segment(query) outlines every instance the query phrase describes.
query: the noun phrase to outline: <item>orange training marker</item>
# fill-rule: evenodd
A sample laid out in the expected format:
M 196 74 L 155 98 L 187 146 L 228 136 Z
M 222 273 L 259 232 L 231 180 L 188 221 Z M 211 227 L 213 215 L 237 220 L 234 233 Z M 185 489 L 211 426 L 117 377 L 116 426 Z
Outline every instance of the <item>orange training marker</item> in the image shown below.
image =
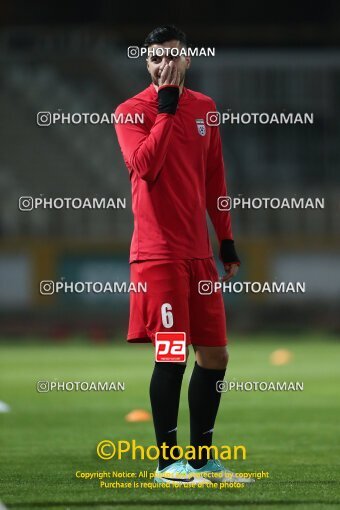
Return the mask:
M 280 349 L 273 351 L 270 356 L 270 361 L 272 365 L 283 365 L 287 364 L 292 361 L 293 357 L 293 353 L 290 351 L 286 349 Z
M 151 421 L 152 419 L 152 415 L 148 412 L 144 410 L 138 409 L 132 411 L 125 416 L 125 420 L 129 422 L 140 422 Z

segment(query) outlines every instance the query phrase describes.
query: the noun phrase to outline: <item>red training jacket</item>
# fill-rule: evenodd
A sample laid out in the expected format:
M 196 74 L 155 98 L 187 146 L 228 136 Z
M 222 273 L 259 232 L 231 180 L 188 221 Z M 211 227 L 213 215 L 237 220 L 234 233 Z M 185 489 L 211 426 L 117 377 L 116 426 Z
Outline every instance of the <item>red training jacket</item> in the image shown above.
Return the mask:
M 216 106 L 212 99 L 200 93 L 184 88 L 180 97 L 176 114 L 158 114 L 157 93 L 152 83 L 148 88 L 118 106 L 115 114 L 131 115 L 144 114 L 144 124 L 125 123 L 115 124 L 118 139 L 130 177 L 132 189 L 132 206 L 134 217 L 134 228 L 130 253 L 130 263 L 139 260 L 162 259 L 182 259 L 207 258 L 213 256 L 208 233 L 206 211 L 208 211 L 219 241 L 232 238 L 230 211 L 218 211 L 217 202 L 218 196 L 227 196 L 227 192 L 219 127 L 206 126 L 206 112 L 216 111 Z

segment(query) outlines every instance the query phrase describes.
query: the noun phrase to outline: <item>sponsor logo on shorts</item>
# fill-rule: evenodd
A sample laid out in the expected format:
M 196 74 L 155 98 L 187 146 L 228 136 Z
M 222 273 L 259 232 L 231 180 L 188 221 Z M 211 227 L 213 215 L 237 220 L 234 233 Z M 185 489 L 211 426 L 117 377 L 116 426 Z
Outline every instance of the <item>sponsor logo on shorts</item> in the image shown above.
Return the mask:
M 186 362 L 186 332 L 157 332 L 155 340 L 155 362 Z

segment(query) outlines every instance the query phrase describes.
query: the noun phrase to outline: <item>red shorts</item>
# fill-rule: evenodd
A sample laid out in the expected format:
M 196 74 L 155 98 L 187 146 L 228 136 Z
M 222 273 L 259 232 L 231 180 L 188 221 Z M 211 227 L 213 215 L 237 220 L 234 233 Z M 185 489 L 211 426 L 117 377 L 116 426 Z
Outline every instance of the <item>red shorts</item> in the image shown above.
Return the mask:
M 219 278 L 213 257 L 204 259 L 178 260 L 155 260 L 136 262 L 130 264 L 131 281 L 137 287 L 137 283 L 146 284 L 146 292 L 130 292 L 130 316 L 127 340 L 135 343 L 154 342 L 156 332 L 170 331 L 186 333 L 187 344 L 210 346 L 223 346 L 227 344 L 225 310 L 221 291 L 204 294 L 199 293 L 199 281 L 204 280 L 216 282 Z

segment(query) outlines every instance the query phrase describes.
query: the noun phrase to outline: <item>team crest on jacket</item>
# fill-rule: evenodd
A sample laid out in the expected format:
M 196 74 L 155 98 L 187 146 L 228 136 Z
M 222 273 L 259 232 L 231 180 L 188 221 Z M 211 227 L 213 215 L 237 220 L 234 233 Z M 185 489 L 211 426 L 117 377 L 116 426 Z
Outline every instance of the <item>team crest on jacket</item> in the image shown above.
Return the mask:
M 203 119 L 196 119 L 196 123 L 198 131 L 198 132 L 201 136 L 205 136 L 206 134 L 206 127 Z

